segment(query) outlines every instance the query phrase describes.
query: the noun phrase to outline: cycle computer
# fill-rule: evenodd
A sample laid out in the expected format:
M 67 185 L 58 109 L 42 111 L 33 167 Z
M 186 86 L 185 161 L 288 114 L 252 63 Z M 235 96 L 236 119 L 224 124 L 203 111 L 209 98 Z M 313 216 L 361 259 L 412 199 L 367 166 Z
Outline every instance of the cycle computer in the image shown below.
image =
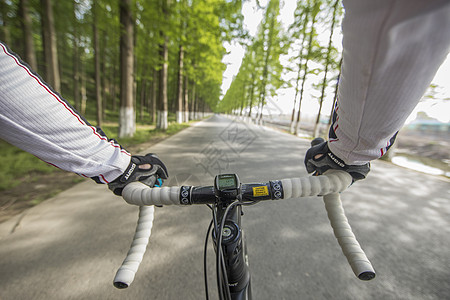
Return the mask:
M 238 176 L 235 174 L 221 174 L 216 176 L 214 184 L 214 189 L 216 196 L 222 199 L 235 200 L 240 193 L 241 185 Z

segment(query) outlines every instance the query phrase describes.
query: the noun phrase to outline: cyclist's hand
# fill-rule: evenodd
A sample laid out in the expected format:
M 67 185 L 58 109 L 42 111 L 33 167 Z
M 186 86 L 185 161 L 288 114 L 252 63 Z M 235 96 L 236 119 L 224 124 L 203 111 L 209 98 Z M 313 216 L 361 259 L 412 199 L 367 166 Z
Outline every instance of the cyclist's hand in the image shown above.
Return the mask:
M 128 184 L 135 181 L 139 181 L 151 187 L 153 187 L 155 183 L 158 178 L 164 179 L 168 179 L 168 172 L 166 167 L 162 161 L 154 154 L 148 154 L 144 156 L 132 156 L 131 161 L 129 165 L 123 174 L 113 181 L 108 184 L 109 189 L 113 191 L 114 194 L 121 196 L 123 188 Z
M 348 165 L 344 163 L 341 159 L 336 156 L 329 150 L 328 145 L 326 141 L 320 138 L 316 138 L 312 143 L 312 147 L 307 151 L 304 162 L 308 173 L 316 172 L 312 175 L 320 175 L 330 169 L 334 169 L 341 170 L 348 172 L 353 178 L 353 182 L 359 180 L 365 179 L 367 175 L 370 170 L 370 162 L 363 165 Z

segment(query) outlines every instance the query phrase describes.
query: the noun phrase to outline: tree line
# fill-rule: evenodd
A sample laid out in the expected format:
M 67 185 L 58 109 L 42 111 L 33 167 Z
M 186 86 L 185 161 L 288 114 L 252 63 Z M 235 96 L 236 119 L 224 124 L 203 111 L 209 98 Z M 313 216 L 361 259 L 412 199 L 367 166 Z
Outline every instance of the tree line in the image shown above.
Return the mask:
M 277 90 L 282 87 L 290 87 L 295 89 L 295 95 L 292 101 L 292 113 L 290 127 L 292 133 L 297 134 L 300 127 L 302 101 L 308 91 L 317 100 L 319 107 L 313 132 L 313 136 L 318 136 L 323 104 L 327 92 L 336 98 L 336 84 L 339 73 L 341 56 L 333 43 L 333 36 L 341 21 L 343 11 L 340 0 L 298 0 L 294 15 L 294 21 L 286 30 L 282 27 L 280 13 L 280 0 L 270 0 L 265 9 L 265 13 L 256 35 L 247 45 L 245 54 L 239 71 L 232 82 L 218 109 L 224 112 L 252 117 L 260 121 L 263 114 L 263 110 L 269 99 L 277 99 Z M 281 56 L 288 57 L 290 64 L 286 66 L 282 65 L 280 61 Z M 293 78 L 283 79 L 283 74 L 289 71 L 297 75 Z M 318 35 L 325 32 L 329 35 L 325 42 L 320 40 Z M 313 90 L 306 91 L 306 82 L 312 83 Z
M 99 127 L 107 120 L 119 120 L 119 137 L 133 136 L 135 129 L 136 119 L 156 124 L 156 128 L 167 129 L 169 114 L 180 123 L 195 118 L 199 112 L 211 111 L 244 114 L 261 120 L 265 106 L 270 99 L 276 100 L 278 89 L 289 87 L 296 89 L 292 103 L 291 131 L 296 134 L 300 128 L 302 103 L 308 92 L 320 103 L 313 135 L 317 135 L 323 102 L 327 93 L 334 93 L 340 66 L 340 55 L 331 40 L 341 21 L 342 11 L 340 0 L 298 0 L 293 23 L 287 29 L 282 26 L 280 10 L 285 3 L 281 0 L 270 0 L 262 6 L 260 1 L 255 2 L 264 14 L 255 37 L 249 36 L 243 27 L 242 0 L 6 0 L 0 0 L 0 39 L 5 42 L 82 114 L 95 118 Z M 242 44 L 246 50 L 241 66 L 225 95 L 221 98 L 222 75 L 227 66 L 221 61 L 226 52 L 223 42 L 237 42 Z M 289 66 L 281 64 L 280 57 L 289 57 Z M 318 38 L 323 31 L 330 35 L 327 41 Z M 285 72 L 296 73 L 295 77 L 286 79 Z M 313 91 L 307 88 L 312 83 Z
M 242 38 L 245 34 L 242 24 L 243 18 L 241 11 L 242 4 L 239 0 L 62 0 L 0 0 L 0 38 L 82 114 L 89 114 L 96 117 L 97 126 L 101 126 L 106 119 L 116 118 L 119 123 L 119 137 L 133 136 L 135 130 L 136 118 L 154 123 L 158 129 L 167 129 L 169 111 L 176 115 L 176 121 L 181 123 L 194 118 L 198 112 L 211 111 L 215 109 L 221 95 L 222 74 L 226 67 L 221 61 L 226 52 L 222 42 Z

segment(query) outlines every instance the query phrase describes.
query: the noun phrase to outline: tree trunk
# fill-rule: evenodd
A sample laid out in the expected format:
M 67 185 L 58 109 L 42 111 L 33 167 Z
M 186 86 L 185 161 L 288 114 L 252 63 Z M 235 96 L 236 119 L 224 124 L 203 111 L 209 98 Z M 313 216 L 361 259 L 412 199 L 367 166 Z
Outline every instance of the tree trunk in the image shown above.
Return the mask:
M 110 69 L 110 87 L 111 107 L 112 111 L 116 112 L 117 110 L 117 84 L 116 86 L 117 81 L 117 77 L 118 71 L 117 64 L 113 64 Z M 113 56 L 116 57 L 116 55 Z
M 296 105 L 297 97 L 299 90 L 298 88 L 300 76 L 301 71 L 301 67 L 299 65 L 299 68 L 297 76 L 295 92 L 294 100 L 291 117 L 290 128 L 290 133 L 294 133 L 294 125 L 295 117 Z
M 156 127 L 159 129 L 166 130 L 168 127 L 168 104 L 167 91 L 168 69 L 168 36 L 162 31 L 160 31 L 160 35 L 164 41 L 160 45 L 159 53 L 160 57 L 159 95 L 158 104 L 158 109 L 157 122 Z M 165 19 L 168 20 L 169 16 L 168 8 L 170 0 L 162 0 L 162 13 Z
M 168 39 L 166 36 L 162 45 L 160 45 L 160 52 L 161 66 L 159 80 L 159 104 L 157 120 L 157 128 L 164 130 L 168 129 L 168 105 L 167 90 L 168 68 Z
M 330 63 L 330 59 L 332 47 L 332 39 L 334 31 L 335 24 L 338 5 L 340 0 L 336 0 L 336 1 L 333 8 L 333 12 L 332 21 L 329 39 L 326 58 L 325 63 L 325 72 L 322 84 L 321 96 L 319 102 L 319 108 L 314 128 L 313 133 L 313 137 L 318 137 L 320 133 L 319 132 L 320 128 L 319 127 L 320 122 L 321 110 L 323 105 L 323 101 L 325 96 L 325 90 L 327 83 L 327 77 Z
M 157 121 L 157 98 L 158 76 L 158 72 L 155 68 L 154 70 L 152 86 L 152 110 L 151 108 L 152 116 L 152 123 L 156 123 Z
M 119 138 L 128 137 L 132 137 L 135 132 L 135 115 L 133 103 L 133 92 L 134 86 L 133 82 L 134 58 L 133 40 L 134 22 L 131 9 L 132 0 L 120 0 L 120 22 L 121 26 L 120 43 L 120 56 L 121 78 L 121 87 L 120 96 L 121 102 L 119 114 Z
M 178 90 L 177 97 L 177 106 L 176 119 L 177 123 L 183 123 L 183 67 L 184 49 L 182 45 L 180 45 L 179 50 L 179 58 L 178 81 L 178 85 L 177 92 Z
M 201 116 L 202 120 L 204 118 L 206 110 L 206 102 L 202 100 Z
M 138 66 L 137 57 L 136 53 L 133 53 L 133 67 L 132 72 L 133 92 L 132 96 L 133 100 L 133 105 L 135 112 L 135 117 L 136 119 L 137 109 L 137 85 L 138 87 L 136 76 L 138 73 Z M 133 43 L 133 49 L 136 49 L 137 43 L 137 30 L 133 30 L 133 37 L 132 39 Z M 135 4 L 135 1 L 131 2 Z
M 101 83 L 102 90 L 101 88 L 102 106 L 102 120 L 106 119 L 106 114 L 108 98 L 108 80 L 106 64 L 107 58 L 107 50 L 106 52 L 107 44 L 107 33 L 106 31 L 102 31 L 102 42 L 100 45 L 101 59 L 100 63 Z
M 311 28 L 309 35 L 308 47 L 308 51 L 306 59 L 304 66 L 304 73 L 303 75 L 301 89 L 299 101 L 299 106 L 294 133 L 296 136 L 299 132 L 300 127 L 301 107 L 304 90 L 304 86 L 306 81 L 306 77 L 308 72 L 308 63 L 311 55 L 312 49 L 313 44 L 314 28 L 316 22 L 316 18 L 317 14 L 313 14 L 313 16 L 312 21 L 310 29 Z M 320 5 L 316 1 L 314 5 Z
M 271 55 L 272 44 L 273 32 L 274 24 L 275 20 L 273 16 L 272 16 L 269 29 L 268 30 L 268 34 L 267 49 L 265 53 L 263 76 L 261 83 L 260 104 L 260 114 L 258 120 L 258 124 L 261 124 L 262 122 L 263 111 L 265 103 L 266 91 L 266 86 L 268 78 L 269 59 Z
M 295 92 L 293 109 L 292 110 L 291 121 L 290 128 L 290 132 L 292 133 L 296 132 L 294 131 L 296 103 L 299 90 L 299 84 L 301 76 L 302 63 L 303 59 L 304 44 L 306 39 L 306 29 L 308 21 L 308 14 L 306 14 L 303 24 L 303 31 L 302 29 L 303 35 L 301 44 L 301 48 L 299 52 L 299 58 L 298 71 L 297 75 Z
M 192 94 L 190 104 L 189 114 L 189 118 L 190 120 L 194 120 L 195 118 L 195 110 L 196 92 L 196 86 L 194 81 L 192 84 Z
M 72 18 L 74 26 L 73 27 L 73 80 L 72 78 L 73 84 L 73 93 L 75 109 L 81 112 L 79 82 L 80 84 L 79 63 L 80 59 L 78 50 L 79 46 L 78 26 L 77 22 L 76 13 L 77 2 L 73 0 L 73 13 Z
M 301 45 L 299 53 L 299 57 L 298 70 L 296 82 L 294 101 L 294 103 L 292 111 L 290 127 L 290 133 L 295 133 L 296 121 L 295 117 L 296 105 L 297 98 L 299 90 L 299 85 L 301 74 L 302 67 L 304 46 L 305 46 L 306 34 L 307 25 L 309 20 L 309 9 L 308 11 L 304 10 L 305 13 L 302 26 L 302 38 Z M 308 8 L 310 5 L 310 0 L 308 0 L 306 4 Z
M 251 120 L 252 109 L 254 96 L 254 90 L 255 86 L 254 79 L 254 72 L 252 75 L 252 83 L 250 95 L 250 99 L 249 110 L 248 116 L 250 119 Z
M 9 23 L 8 10 L 9 6 L 6 2 L 6 0 L 0 0 L 0 14 L 2 22 L 0 28 L 0 40 L 4 41 L 7 45 L 11 45 L 11 38 L 9 28 Z
M 146 91 L 146 81 L 145 76 L 141 81 L 140 99 L 139 117 L 140 121 L 142 122 L 143 120 L 145 103 Z
M 97 113 L 97 126 L 101 128 L 103 121 L 103 113 L 102 96 L 102 92 L 100 70 L 100 52 L 98 32 L 97 21 L 97 8 L 96 1 L 94 1 L 92 6 L 93 20 L 93 41 L 94 53 L 95 75 L 95 89 L 96 93 Z
M 42 29 L 44 52 L 46 68 L 46 78 L 48 82 L 53 88 L 55 90 L 59 93 L 61 88 L 60 81 L 57 50 L 55 27 L 54 29 L 54 21 L 52 5 L 52 0 L 41 0 L 42 12 L 41 16 L 42 22 Z
M 86 109 L 87 95 L 86 88 L 86 73 L 84 64 L 82 62 L 81 69 L 81 73 L 80 77 L 81 85 L 81 96 L 80 113 L 83 115 L 85 115 Z M 81 58 L 81 61 L 83 61 L 83 58 Z
M 189 120 L 189 99 L 189 88 L 188 90 L 189 84 L 188 78 L 189 77 L 185 76 L 184 93 L 184 97 L 183 102 L 184 100 L 183 111 L 183 122 L 188 122 Z
M 36 58 L 33 38 L 32 27 L 32 21 L 29 12 L 29 5 L 28 0 L 19 0 L 19 9 L 22 22 L 22 29 L 24 44 L 24 57 L 25 61 L 29 64 L 32 69 L 37 72 L 37 62 Z
M 328 122 L 328 126 L 331 126 L 333 117 L 334 107 L 335 107 L 338 96 L 338 92 L 339 82 L 341 74 L 342 56 L 341 58 L 338 65 L 339 73 L 337 77 L 337 81 L 335 86 L 334 95 L 333 104 L 331 108 L 330 116 Z
M 239 116 L 242 117 L 244 108 L 245 106 L 245 101 L 247 96 L 247 92 L 248 86 L 247 87 L 247 82 L 248 81 L 244 82 L 242 90 L 242 94 L 241 103 L 240 107 Z
M 152 113 L 151 109 L 152 101 L 151 94 L 152 96 L 152 80 L 148 79 L 146 81 L 145 96 L 144 103 L 145 111 L 149 114 L 148 121 L 151 122 L 152 122 L 151 117 L 152 117 L 151 113 Z
M 199 119 L 199 102 L 200 100 L 198 96 L 196 96 L 194 103 L 194 118 L 195 120 Z

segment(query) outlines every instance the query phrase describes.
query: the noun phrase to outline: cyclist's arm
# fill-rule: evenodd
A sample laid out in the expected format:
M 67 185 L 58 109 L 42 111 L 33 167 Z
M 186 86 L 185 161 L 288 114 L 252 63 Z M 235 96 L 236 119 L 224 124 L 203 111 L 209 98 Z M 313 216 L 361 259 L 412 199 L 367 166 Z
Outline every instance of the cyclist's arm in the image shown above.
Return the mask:
M 0 43 L 0 138 L 38 157 L 44 161 L 59 168 L 92 178 L 99 183 L 109 183 L 124 173 L 130 163 L 130 154 L 120 147 L 118 143 L 107 138 L 102 131 L 92 126 L 58 94 L 51 89 L 46 83 L 2 43 Z
M 333 123 L 330 129 L 328 145 L 332 153 L 349 165 L 362 165 L 383 155 L 393 142 L 395 134 L 402 126 L 426 90 L 440 65 L 448 54 L 450 42 L 450 2 L 446 0 L 415 1 L 407 0 L 394 1 L 388 0 L 378 1 L 344 0 L 345 16 L 343 23 L 343 60 L 342 73 L 339 86 L 339 99 L 334 112 Z

